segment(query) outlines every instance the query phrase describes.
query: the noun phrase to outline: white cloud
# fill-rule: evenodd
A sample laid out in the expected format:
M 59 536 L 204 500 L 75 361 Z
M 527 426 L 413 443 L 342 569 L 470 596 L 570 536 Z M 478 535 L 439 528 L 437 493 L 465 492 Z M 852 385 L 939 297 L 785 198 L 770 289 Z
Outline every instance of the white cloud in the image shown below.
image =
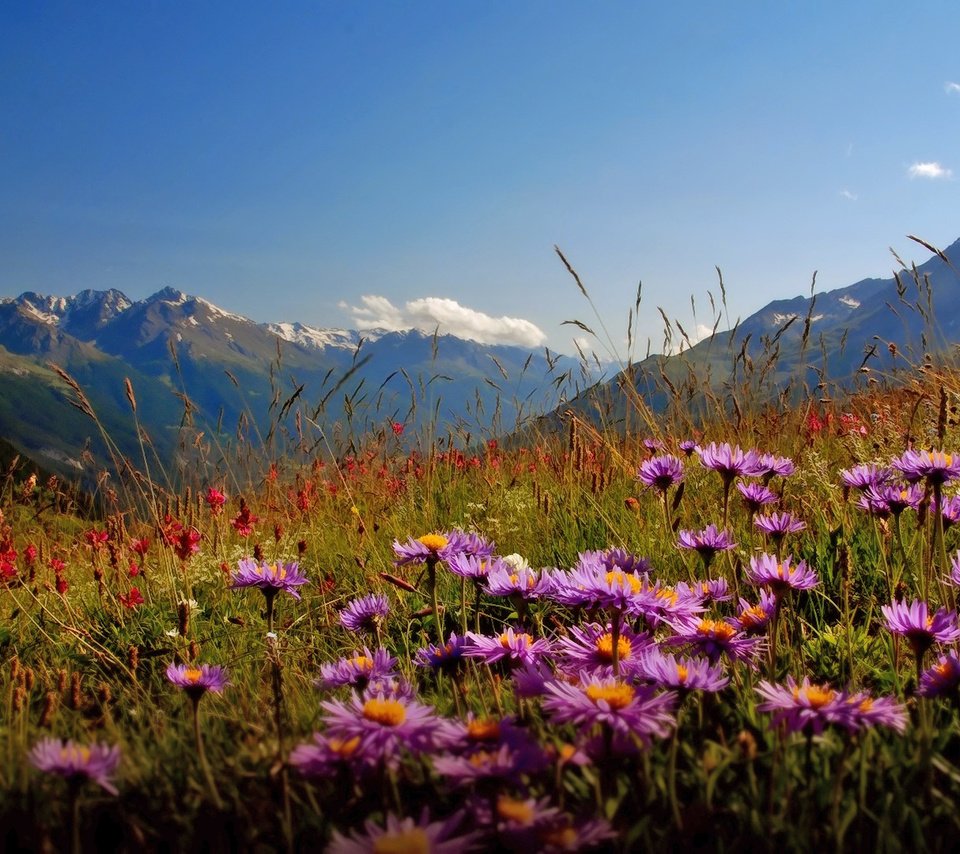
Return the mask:
M 944 167 L 939 162 L 914 162 L 908 169 L 908 174 L 911 178 L 946 179 L 952 177 L 952 170 Z
M 960 94 L 960 83 L 947 81 L 944 86 L 946 93 L 948 94 Z
M 842 189 L 839 194 L 844 198 L 854 202 L 858 199 L 858 195 L 852 192 L 847 189 Z
M 439 326 L 440 334 L 448 334 L 486 344 L 509 344 L 536 348 L 545 342 L 546 334 L 533 323 L 524 319 L 506 316 L 494 317 L 462 305 L 450 298 L 428 297 L 406 302 L 402 308 L 393 305 L 385 296 L 366 295 L 361 297 L 361 306 L 345 306 L 359 330 L 382 329 L 397 331 L 413 329 L 431 333 Z

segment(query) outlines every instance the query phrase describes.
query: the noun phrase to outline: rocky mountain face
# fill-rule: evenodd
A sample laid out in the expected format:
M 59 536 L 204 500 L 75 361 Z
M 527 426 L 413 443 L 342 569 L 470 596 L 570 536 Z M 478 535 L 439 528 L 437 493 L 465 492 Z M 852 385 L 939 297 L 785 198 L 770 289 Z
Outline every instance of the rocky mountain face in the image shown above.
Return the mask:
M 477 436 L 495 426 L 508 430 L 518 417 L 556 405 L 578 365 L 572 360 L 518 347 L 485 345 L 444 335 L 434 336 L 415 331 L 398 332 L 319 329 L 299 323 L 258 323 L 173 288 L 167 288 L 136 302 L 119 291 L 83 291 L 71 297 L 52 297 L 29 292 L 0 301 L 0 435 L 46 465 L 72 472 L 84 466 L 84 448 L 99 462 L 107 461 L 109 443 L 115 443 L 121 456 L 141 457 L 138 423 L 162 462 L 170 460 L 192 433 L 252 444 L 298 430 L 358 435 L 397 420 L 413 429 L 433 420 L 441 432 L 456 426 Z M 78 382 L 105 429 L 99 430 L 88 415 L 67 403 L 75 394 L 50 366 L 55 364 Z M 138 406 L 134 420 L 125 380 L 130 379 Z

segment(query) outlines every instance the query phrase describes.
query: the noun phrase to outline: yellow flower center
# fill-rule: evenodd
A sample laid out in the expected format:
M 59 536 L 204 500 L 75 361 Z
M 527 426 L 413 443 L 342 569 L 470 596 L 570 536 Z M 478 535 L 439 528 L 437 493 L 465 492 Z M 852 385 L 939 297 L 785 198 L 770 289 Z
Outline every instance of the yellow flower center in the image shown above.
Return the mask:
M 736 633 L 736 629 L 728 623 L 722 621 L 709 619 L 705 619 L 700 621 L 697 627 L 698 634 L 705 635 L 712 635 L 716 640 L 723 641 L 730 640 Z
M 419 538 L 418 542 L 435 554 L 447 546 L 448 542 L 447 538 L 439 534 L 427 534 Z
M 668 605 L 675 605 L 677 602 L 679 597 L 677 592 L 673 588 L 666 587 L 656 591 L 655 598 L 665 600 Z
M 60 759 L 66 761 L 78 761 L 82 764 L 88 763 L 91 756 L 90 747 L 73 745 L 72 746 L 62 747 L 60 751 Z
M 606 583 L 612 587 L 630 588 L 632 593 L 639 593 L 642 589 L 642 581 L 635 575 L 626 573 L 621 570 L 613 570 L 606 573 Z
M 872 709 L 873 703 L 873 699 L 868 697 L 868 698 L 863 699 L 859 705 L 859 711 L 863 713 L 868 713 Z
M 392 833 L 383 835 L 374 841 L 372 851 L 376 854 L 429 854 L 431 847 L 430 841 L 426 833 L 423 829 L 416 827 Z
M 526 633 L 515 633 L 512 636 L 508 633 L 504 633 L 499 636 L 499 640 L 502 647 L 506 648 L 510 648 L 511 644 L 511 637 L 516 645 L 527 645 L 532 643 L 532 637 Z
M 578 840 L 578 835 L 576 830 L 572 827 L 564 827 L 550 830 L 541 835 L 541 840 L 547 845 L 559 850 L 575 850 Z
M 362 714 L 366 719 L 380 724 L 384 726 L 396 727 L 402 724 L 406 718 L 406 711 L 402 703 L 396 700 L 388 699 L 374 698 L 367 701 L 363 707 Z
M 351 757 L 356 751 L 359 746 L 361 738 L 358 735 L 348 740 L 332 739 L 328 740 L 328 746 L 332 752 L 342 757 L 347 758 Z
M 619 710 L 627 706 L 634 699 L 634 691 L 632 686 L 619 682 L 608 685 L 589 684 L 586 688 L 585 694 L 594 704 L 598 704 L 601 700 L 606 702 L 611 709 Z
M 597 638 L 596 643 L 596 647 L 599 657 L 606 662 L 613 662 L 613 642 L 612 633 L 606 633 Z M 617 642 L 617 648 L 618 660 L 623 661 L 630 657 L 632 650 L 632 646 L 629 640 L 621 636 Z
M 493 756 L 487 751 L 481 750 L 470 754 L 468 761 L 476 768 L 480 768 L 489 764 Z
M 202 675 L 202 670 L 198 668 L 189 668 L 183 672 L 183 678 L 188 682 L 192 684 L 198 683 Z
M 467 725 L 467 734 L 470 739 L 476 741 L 495 741 L 499 739 L 500 735 L 500 722 L 494 719 L 478 719 L 470 721 Z
M 801 691 L 812 709 L 820 709 L 832 701 L 836 697 L 836 692 L 824 686 L 810 685 Z M 795 699 L 800 699 L 801 688 L 793 688 L 793 694 Z
M 755 605 L 746 609 L 740 614 L 739 619 L 742 627 L 746 629 L 761 625 L 767 618 L 766 613 L 760 605 Z
M 568 762 L 573 758 L 577 751 L 576 746 L 571 744 L 562 744 L 559 749 L 559 758 L 561 762 Z
M 677 674 L 678 680 L 681 684 L 685 684 L 687 680 L 688 676 L 688 668 L 681 664 L 677 664 Z
M 516 822 L 523 825 L 528 825 L 533 822 L 535 815 L 534 804 L 524 801 L 513 799 L 506 796 L 500 796 L 497 801 L 497 812 L 500 818 Z
M 374 664 L 373 660 L 367 656 L 361 655 L 348 660 L 348 663 L 352 665 L 359 670 L 366 673 L 372 671 Z

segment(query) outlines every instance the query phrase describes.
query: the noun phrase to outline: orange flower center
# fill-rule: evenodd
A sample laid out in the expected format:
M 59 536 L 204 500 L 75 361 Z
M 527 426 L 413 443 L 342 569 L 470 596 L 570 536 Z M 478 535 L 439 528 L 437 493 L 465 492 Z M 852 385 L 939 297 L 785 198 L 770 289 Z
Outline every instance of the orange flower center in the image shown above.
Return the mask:
M 448 542 L 447 538 L 439 534 L 428 534 L 418 538 L 418 542 L 435 554 L 447 546 Z
M 500 634 L 499 640 L 502 647 L 506 648 L 510 648 L 512 639 L 516 645 L 528 645 L 532 643 L 532 637 L 526 633 L 516 633 L 512 635 L 508 633 Z
M 528 825 L 533 822 L 535 815 L 534 805 L 528 802 L 514 799 L 504 796 L 500 796 L 497 801 L 497 812 L 500 818 L 516 822 L 523 825 Z
M 374 841 L 372 851 L 376 854 L 429 854 L 432 848 L 429 838 L 423 829 L 415 827 L 388 834 L 384 834 Z
M 500 735 L 500 722 L 494 719 L 478 719 L 470 721 L 467 725 L 467 734 L 470 739 L 476 741 L 495 741 L 499 739 Z
M 740 614 L 739 618 L 741 625 L 744 629 L 751 628 L 762 624 L 766 619 L 767 615 L 760 605 L 755 605 L 746 609 Z
M 711 635 L 716 639 L 722 641 L 730 640 L 736 633 L 736 629 L 729 624 L 722 621 L 709 619 L 705 619 L 700 621 L 697 627 L 698 634 L 705 635 Z
M 632 593 L 639 593 L 642 589 L 642 581 L 635 575 L 626 573 L 621 570 L 613 570 L 606 573 L 606 583 L 612 587 L 630 588 Z
M 678 680 L 681 684 L 685 684 L 687 680 L 689 673 L 687 667 L 681 664 L 677 664 L 677 674 Z
M 596 647 L 599 657 L 606 662 L 613 662 L 613 642 L 612 633 L 606 633 L 597 638 L 596 643 Z M 617 654 L 620 661 L 626 660 L 632 654 L 632 646 L 629 640 L 621 636 L 617 642 Z
M 620 710 L 627 706 L 634 699 L 634 691 L 632 686 L 619 682 L 608 685 L 589 684 L 586 688 L 585 694 L 595 705 L 604 700 L 611 709 Z
M 363 707 L 362 714 L 366 719 L 380 724 L 384 726 L 396 727 L 402 724 L 406 718 L 406 711 L 402 703 L 396 700 L 388 699 L 374 698 L 367 701 Z
M 819 709 L 825 706 L 835 698 L 836 692 L 825 686 L 810 685 L 803 689 L 797 688 L 793 688 L 793 693 L 794 699 L 799 700 L 802 691 L 803 695 L 812 709 Z
M 358 735 L 348 740 L 332 739 L 328 740 L 328 745 L 331 751 L 336 754 L 345 758 L 351 757 L 356 751 L 359 746 L 361 738 Z
M 361 655 L 348 660 L 349 663 L 362 672 L 367 673 L 372 671 L 374 664 L 373 660 L 367 656 Z

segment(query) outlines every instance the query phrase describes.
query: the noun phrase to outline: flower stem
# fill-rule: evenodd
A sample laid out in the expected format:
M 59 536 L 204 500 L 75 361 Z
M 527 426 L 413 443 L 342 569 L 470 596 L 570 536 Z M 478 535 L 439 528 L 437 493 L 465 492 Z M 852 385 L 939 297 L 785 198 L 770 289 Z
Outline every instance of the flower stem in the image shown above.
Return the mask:
M 199 720 L 199 698 L 192 699 L 192 707 L 193 725 L 198 758 L 213 801 L 219 811 L 223 809 L 223 803 L 218 791 L 213 774 L 206 755 Z

